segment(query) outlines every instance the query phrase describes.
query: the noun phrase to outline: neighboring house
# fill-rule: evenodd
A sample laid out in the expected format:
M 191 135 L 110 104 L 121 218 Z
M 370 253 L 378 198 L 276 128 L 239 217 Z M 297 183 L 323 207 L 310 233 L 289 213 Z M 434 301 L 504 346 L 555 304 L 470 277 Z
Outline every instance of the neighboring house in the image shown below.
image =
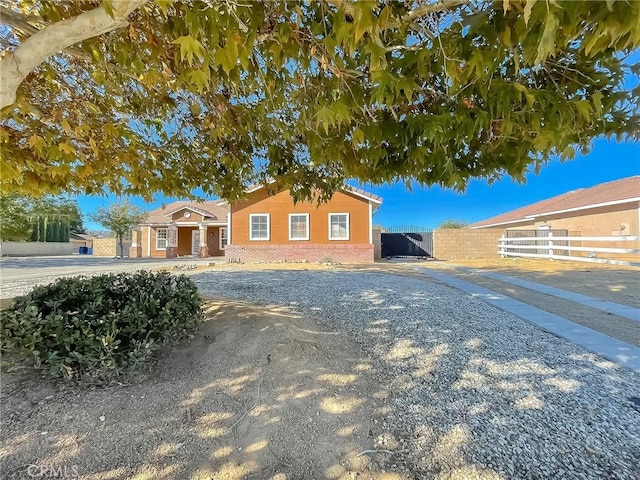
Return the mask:
M 267 191 L 264 186 L 247 189 L 247 197 L 230 205 L 224 200 L 200 203 L 190 202 L 177 202 L 152 212 L 134 237 L 131 256 L 156 257 L 197 256 L 201 257 L 224 256 L 232 262 L 261 261 L 306 261 L 332 260 L 344 262 L 372 262 L 374 258 L 374 248 L 372 235 L 372 215 L 382 202 L 381 198 L 354 187 L 346 186 L 334 195 L 330 201 L 319 205 L 311 202 L 293 203 L 288 190 L 275 193 Z
M 640 175 L 627 178 L 573 191 L 514 210 L 473 224 L 468 227 L 472 229 L 493 228 L 518 229 L 532 229 L 547 228 L 568 230 L 570 234 L 577 233 L 583 236 L 591 236 L 640 235 Z
M 143 257 L 172 258 L 180 256 L 194 256 L 199 257 L 222 256 L 226 245 L 228 218 L 228 207 L 219 205 L 215 200 L 201 203 L 180 201 L 169 204 L 162 208 L 149 212 L 145 222 L 134 233 L 129 257 Z

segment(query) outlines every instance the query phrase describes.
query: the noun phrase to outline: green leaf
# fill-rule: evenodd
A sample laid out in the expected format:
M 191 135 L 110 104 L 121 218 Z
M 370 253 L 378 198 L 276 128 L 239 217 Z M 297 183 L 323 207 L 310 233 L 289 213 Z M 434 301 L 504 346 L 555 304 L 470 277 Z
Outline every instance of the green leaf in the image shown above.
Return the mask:
M 230 33 L 227 38 L 225 47 L 216 51 L 214 58 L 217 64 L 221 65 L 227 76 L 236 67 L 238 60 L 238 47 L 234 35 Z
M 365 141 L 365 135 L 363 131 L 358 127 L 356 127 L 353 132 L 352 137 L 352 142 L 353 146 L 357 148 L 358 146 L 362 145 Z
M 186 59 L 190 66 L 192 64 L 194 56 L 195 56 L 201 59 L 204 55 L 204 47 L 198 40 L 193 37 L 189 35 L 185 35 L 178 38 L 171 43 L 180 45 L 180 56 L 183 61 Z
M 209 83 L 210 79 L 209 69 L 204 70 L 199 69 L 189 72 L 189 79 L 190 83 L 196 86 L 201 93 Z
M 554 51 L 556 34 L 556 31 L 559 24 L 557 17 L 549 9 L 545 23 L 545 27 L 538 46 L 537 55 L 534 63 L 539 64 L 545 60 L 546 60 L 547 56 Z
M 332 125 L 334 120 L 334 115 L 332 110 L 328 107 L 324 105 L 316 114 L 316 128 L 322 125 L 326 133 L 328 134 L 330 125 Z
M 602 102 L 603 94 L 599 91 L 594 93 L 591 97 L 595 111 L 598 116 L 600 116 L 602 112 Z
M 590 121 L 590 117 L 592 108 L 590 104 L 587 100 L 581 100 L 573 102 L 574 103 L 579 114 L 588 122 Z
M 571 160 L 572 159 L 575 157 L 575 151 L 573 147 L 569 146 L 567 146 L 562 152 L 562 156 L 563 158 Z

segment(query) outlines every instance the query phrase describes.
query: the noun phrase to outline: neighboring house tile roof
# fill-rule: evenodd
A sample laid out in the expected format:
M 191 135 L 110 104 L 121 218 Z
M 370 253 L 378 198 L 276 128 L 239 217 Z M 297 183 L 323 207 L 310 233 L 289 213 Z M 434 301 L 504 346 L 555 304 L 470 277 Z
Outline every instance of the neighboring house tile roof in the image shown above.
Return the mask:
M 228 208 L 224 206 L 217 205 L 217 201 L 196 202 L 180 201 L 171 203 L 159 209 L 154 210 L 148 213 L 147 217 L 144 224 L 167 224 L 171 222 L 170 216 L 175 213 L 185 208 L 204 215 L 212 220 L 217 220 L 226 222 L 227 218 Z
M 538 217 L 578 210 L 593 208 L 607 204 L 613 204 L 640 201 L 640 175 L 597 185 L 589 188 L 572 191 L 523 207 L 505 213 L 470 225 L 469 228 L 479 228 L 504 225 L 504 224 L 529 222 Z

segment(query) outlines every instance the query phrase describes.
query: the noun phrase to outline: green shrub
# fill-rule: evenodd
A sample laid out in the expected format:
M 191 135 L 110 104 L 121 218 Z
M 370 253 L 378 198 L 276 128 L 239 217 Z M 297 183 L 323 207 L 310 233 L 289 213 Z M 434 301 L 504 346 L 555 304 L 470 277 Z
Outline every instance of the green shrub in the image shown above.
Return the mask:
M 34 357 L 36 366 L 44 366 L 52 376 L 80 377 L 88 375 L 102 378 L 135 371 L 159 346 L 169 341 L 187 336 L 196 329 L 202 318 L 201 299 L 193 282 L 184 275 L 174 276 L 167 272 L 152 273 L 141 271 L 134 273 L 106 274 L 89 277 L 62 278 L 49 285 L 35 287 L 29 294 L 16 298 L 13 307 L 2 311 L 0 317 L 3 349 Z

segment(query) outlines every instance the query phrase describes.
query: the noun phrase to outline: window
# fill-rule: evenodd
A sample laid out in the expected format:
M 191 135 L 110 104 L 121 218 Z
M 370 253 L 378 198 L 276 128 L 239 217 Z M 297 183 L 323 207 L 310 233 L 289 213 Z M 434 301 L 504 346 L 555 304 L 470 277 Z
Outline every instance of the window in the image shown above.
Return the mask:
M 167 245 L 167 233 L 168 229 L 166 228 L 159 228 L 157 229 L 156 230 L 156 250 L 161 250 L 166 249 Z
M 349 240 L 349 213 L 334 213 L 329 215 L 329 240 Z
M 309 214 L 289 214 L 289 240 L 309 240 Z
M 256 240 L 269 241 L 269 214 L 250 214 L 250 240 Z
M 228 242 L 227 231 L 227 227 L 220 227 L 220 243 L 219 247 L 221 251 L 225 249 Z

